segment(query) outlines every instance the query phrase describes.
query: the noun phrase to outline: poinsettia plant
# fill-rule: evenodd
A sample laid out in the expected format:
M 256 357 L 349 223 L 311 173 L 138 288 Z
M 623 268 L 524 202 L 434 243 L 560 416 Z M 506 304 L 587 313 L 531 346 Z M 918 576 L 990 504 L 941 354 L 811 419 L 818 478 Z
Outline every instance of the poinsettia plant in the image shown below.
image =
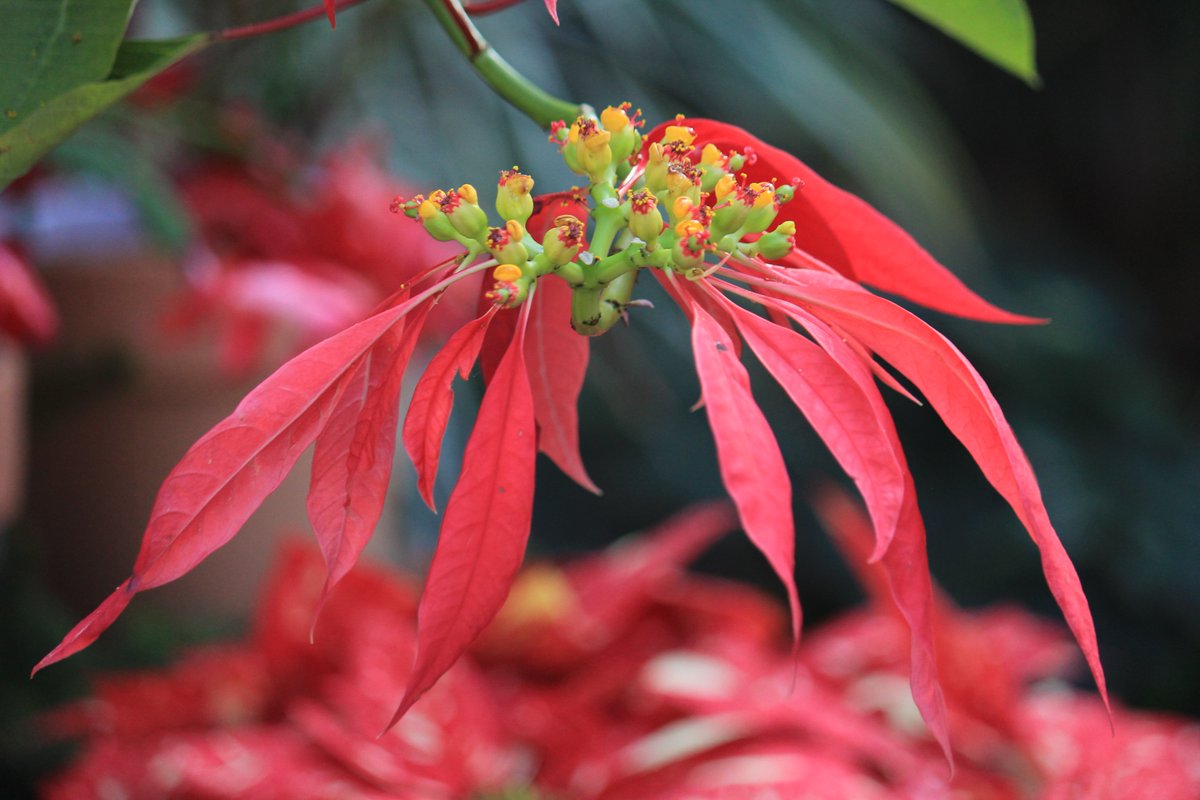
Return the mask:
M 577 405 L 592 338 L 670 311 L 651 308 L 636 286 L 640 278 L 655 279 L 687 320 L 702 406 L 715 440 L 721 476 L 745 533 L 769 563 L 787 591 L 793 647 L 800 637 L 801 609 L 795 579 L 791 481 L 777 439 L 755 400 L 745 362 L 756 359 L 804 415 L 863 494 L 875 535 L 870 554 L 909 631 L 912 698 L 948 759 L 952 752 L 935 629 L 935 605 L 915 484 L 879 386 L 916 400 L 894 370 L 936 411 L 1012 509 L 1039 549 L 1047 581 L 1105 697 L 1095 632 L 1078 577 L 1053 529 L 1031 467 L 986 383 L 946 336 L 874 289 L 935 310 L 985 322 L 1023 324 L 1038 321 L 1002 310 L 981 299 L 900 228 L 863 200 L 831 184 L 798 159 L 734 124 L 681 116 L 645 131 L 640 112 L 627 103 L 596 110 L 551 96 L 515 72 L 480 35 L 457 0 L 428 0 L 429 7 L 479 74 L 512 104 L 542 126 L 582 185 L 535 195 L 535 178 L 516 167 L 499 172 L 493 203 L 472 183 L 393 200 L 393 211 L 421 222 L 428 236 L 458 251 L 410 276 L 373 311 L 285 363 L 190 449 L 160 489 L 131 575 L 36 666 L 35 671 L 88 647 L 141 592 L 178 579 L 231 538 L 310 446 L 314 448 L 308 512 L 327 570 L 314 615 L 357 560 L 380 519 L 398 437 L 416 469 L 418 490 L 430 506 L 456 381 L 480 365 L 486 386 L 416 613 L 415 660 L 389 724 L 394 725 L 466 652 L 501 609 L 526 551 L 533 511 L 535 462 L 539 450 L 586 490 L 598 492 L 580 453 Z M 319 7 L 279 20 L 166 43 L 121 43 L 107 79 L 73 88 L 99 107 L 140 85 L 160 68 L 213 43 L 279 30 L 352 4 L 327 0 Z M 28 166 L 48 141 L 22 138 L 50 118 L 61 135 L 77 122 L 78 96 L 15 108 L 0 136 L 9 178 Z M 399 398 L 419 337 L 445 313 L 444 294 L 468 282 L 478 286 L 478 315 L 447 338 L 415 383 L 411 404 L 401 421 Z M 928 3 L 903 2 L 971 43 L 971 26 Z

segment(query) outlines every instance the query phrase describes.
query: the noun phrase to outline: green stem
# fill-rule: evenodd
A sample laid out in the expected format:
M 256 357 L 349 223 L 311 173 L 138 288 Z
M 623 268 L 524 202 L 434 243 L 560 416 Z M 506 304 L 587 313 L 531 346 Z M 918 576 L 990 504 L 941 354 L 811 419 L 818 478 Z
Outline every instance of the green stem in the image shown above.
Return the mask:
M 583 113 L 586 107 L 550 95 L 518 72 L 494 50 L 470 20 L 459 0 L 426 0 L 427 5 L 460 51 L 483 79 L 496 93 L 543 128 L 548 129 L 556 120 L 571 120 Z

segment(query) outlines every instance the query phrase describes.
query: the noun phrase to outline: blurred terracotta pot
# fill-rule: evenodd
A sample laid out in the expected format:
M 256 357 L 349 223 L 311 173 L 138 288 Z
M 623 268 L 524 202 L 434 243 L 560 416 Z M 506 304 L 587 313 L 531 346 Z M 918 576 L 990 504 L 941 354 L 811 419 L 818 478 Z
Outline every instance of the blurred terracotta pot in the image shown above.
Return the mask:
M 56 362 L 75 365 L 111 361 L 116 353 L 131 369 L 121 382 L 85 396 L 58 398 L 57 406 L 67 406 L 38 425 L 33 442 L 29 491 L 32 522 L 44 534 L 49 583 L 76 609 L 87 612 L 129 574 L 159 485 L 192 443 L 233 410 L 242 397 L 269 372 L 268 368 L 245 380 L 231 380 L 218 372 L 216 350 L 211 339 L 185 345 L 164 342 L 156 317 L 168 298 L 181 287 L 178 270 L 169 264 L 143 257 L 118 264 L 66 266 L 46 270 L 46 281 L 61 310 L 63 330 L 54 354 Z M 307 454 L 234 539 L 187 576 L 138 600 L 173 611 L 240 615 L 249 610 L 281 536 L 309 530 L 304 507 L 311 457 Z M 287 354 L 277 346 L 270 360 L 279 364 Z M 386 513 L 380 529 L 387 529 L 390 516 Z
M 25 401 L 26 367 L 23 353 L 15 346 L 0 338 L 0 537 L 6 525 L 16 516 L 20 508 L 24 484 L 26 435 L 25 430 Z

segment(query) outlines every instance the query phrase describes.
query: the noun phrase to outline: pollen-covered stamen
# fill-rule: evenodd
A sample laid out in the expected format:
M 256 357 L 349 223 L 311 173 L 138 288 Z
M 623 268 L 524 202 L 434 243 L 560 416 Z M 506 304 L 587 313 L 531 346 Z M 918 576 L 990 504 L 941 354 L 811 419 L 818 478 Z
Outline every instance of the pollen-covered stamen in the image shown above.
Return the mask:
M 437 204 L 442 213 L 449 215 L 458 208 L 462 200 L 458 191 L 453 189 L 448 191 L 438 190 L 432 193 L 429 200 Z
M 647 189 L 640 189 L 630 194 L 630 199 L 631 211 L 636 214 L 646 215 L 657 208 L 658 201 L 655 195 Z
M 561 151 L 566 144 L 568 139 L 568 126 L 566 122 L 562 120 L 556 120 L 551 123 L 548 141 L 553 144 Z
M 398 214 L 402 213 L 411 218 L 416 218 L 418 215 L 418 210 L 421 204 L 425 201 L 425 196 L 418 194 L 407 200 L 400 195 L 396 195 L 392 200 L 389 206 L 389 210 L 393 213 Z

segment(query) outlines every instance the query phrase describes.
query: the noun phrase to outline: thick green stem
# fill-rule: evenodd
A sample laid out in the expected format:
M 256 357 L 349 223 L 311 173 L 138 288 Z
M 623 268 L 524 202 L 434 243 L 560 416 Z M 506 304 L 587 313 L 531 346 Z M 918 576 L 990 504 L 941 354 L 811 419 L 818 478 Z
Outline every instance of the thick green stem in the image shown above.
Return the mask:
M 518 72 L 493 49 L 468 17 L 459 0 L 425 0 L 427 4 L 443 28 L 482 78 L 500 96 L 543 128 L 548 129 L 553 122 L 559 120 L 571 120 L 585 112 L 586 106 L 557 98 L 544 91 Z

